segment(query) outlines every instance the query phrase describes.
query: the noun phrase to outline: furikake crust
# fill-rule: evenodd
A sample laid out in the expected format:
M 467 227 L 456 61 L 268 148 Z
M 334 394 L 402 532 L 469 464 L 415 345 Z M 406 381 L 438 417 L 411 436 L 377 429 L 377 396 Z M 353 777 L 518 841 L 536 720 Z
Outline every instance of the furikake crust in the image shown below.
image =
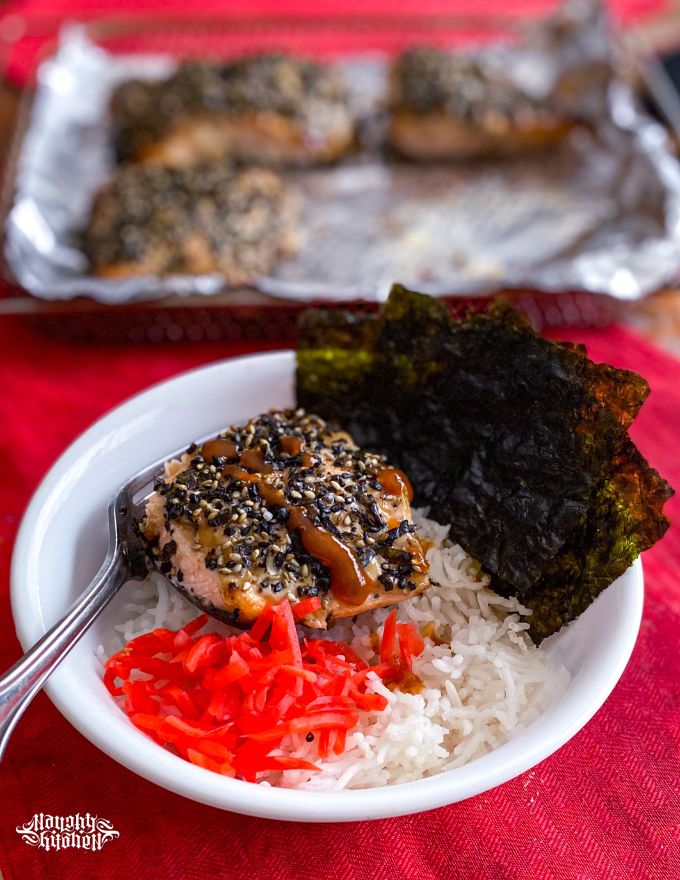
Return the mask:
M 346 91 L 341 79 L 334 70 L 309 60 L 294 58 L 277 52 L 224 62 L 188 62 L 181 65 L 169 78 L 159 81 L 131 80 L 118 87 L 112 98 L 112 114 L 117 152 L 121 160 L 135 159 L 140 150 L 164 137 L 180 118 L 198 118 L 201 114 L 234 115 L 259 112 L 276 114 L 313 128 L 323 126 L 326 116 L 341 114 L 349 117 Z
M 301 322 L 298 346 L 297 395 L 299 404 L 336 420 L 350 431 L 360 445 L 378 450 L 408 473 L 416 492 L 415 503 L 431 505 L 431 516 L 451 526 L 451 537 L 480 562 L 499 592 L 516 595 L 533 609 L 530 632 L 537 642 L 579 615 L 603 589 L 627 569 L 634 559 L 663 535 L 668 525 L 662 506 L 673 491 L 635 448 L 626 431 L 648 393 L 646 380 L 635 374 L 590 362 L 581 348 L 542 340 L 515 310 L 504 304 L 454 318 L 440 302 L 396 286 L 371 331 L 363 329 L 361 357 L 348 359 L 344 330 L 353 319 L 338 312 L 309 312 Z
M 332 584 L 328 568 L 304 548 L 298 532 L 288 527 L 289 509 L 265 499 L 260 484 L 247 481 L 246 469 L 254 476 L 263 473 L 270 493 L 280 491 L 287 504 L 304 512 L 314 525 L 336 537 L 353 552 L 362 568 L 380 562 L 377 580 L 384 591 L 412 592 L 424 574 L 401 540 L 415 531 L 409 519 L 392 524 L 386 519 L 378 477 L 387 464 L 382 456 L 357 449 L 346 433 L 335 430 L 319 418 L 300 410 L 271 412 L 226 430 L 215 439 L 226 441 L 234 447 L 230 457 L 204 454 L 205 446 L 190 446 L 182 469 L 171 480 L 159 476 L 154 489 L 164 500 L 163 514 L 165 531 L 171 535 L 178 524 L 190 527 L 194 548 L 205 554 L 204 566 L 222 576 L 226 592 L 255 591 L 274 601 L 286 596 L 293 604 L 307 597 L 320 596 L 324 608 Z M 184 572 L 177 566 L 177 541 L 169 540 L 160 548 L 157 534 L 148 534 L 148 522 L 140 524 L 154 567 L 172 580 L 186 595 L 210 613 L 229 622 L 239 622 L 238 610 L 219 610 L 188 589 Z M 239 466 L 228 463 L 240 459 Z
M 392 81 L 392 109 L 405 110 L 418 114 L 438 112 L 472 124 L 481 129 L 500 134 L 515 126 L 529 126 L 543 116 L 555 117 L 555 112 L 514 85 L 508 77 L 494 73 L 482 59 L 430 48 L 407 50 L 400 56 L 394 67 Z
M 83 239 L 83 249 L 95 273 L 107 274 L 124 268 L 148 274 L 222 272 L 231 282 L 238 283 L 268 272 L 293 237 L 295 202 L 282 180 L 272 171 L 261 169 L 239 170 L 226 162 L 187 169 L 176 169 L 157 166 L 124 166 L 96 197 Z

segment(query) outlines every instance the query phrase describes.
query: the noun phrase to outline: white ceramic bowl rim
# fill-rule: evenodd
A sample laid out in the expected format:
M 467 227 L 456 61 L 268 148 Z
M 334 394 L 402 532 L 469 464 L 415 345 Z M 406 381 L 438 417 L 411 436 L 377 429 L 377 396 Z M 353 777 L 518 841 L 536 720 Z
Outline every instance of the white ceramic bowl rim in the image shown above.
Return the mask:
M 571 688 L 549 712 L 504 745 L 465 766 L 413 782 L 372 789 L 331 792 L 314 792 L 268 787 L 221 777 L 170 754 L 136 730 L 109 697 L 101 682 L 96 682 L 91 645 L 87 654 L 80 643 L 46 686 L 47 693 L 65 717 L 97 747 L 136 773 L 164 787 L 198 801 L 244 814 L 300 821 L 346 821 L 402 815 L 438 807 L 481 793 L 526 771 L 558 749 L 586 724 L 610 694 L 631 655 L 639 627 L 644 592 L 640 560 L 575 623 L 557 637 L 571 638 L 577 627 L 611 591 L 616 591 L 616 620 L 610 621 L 606 640 L 598 649 L 599 665 L 579 677 L 578 688 Z M 40 564 L 48 529 L 65 529 L 60 512 L 72 508 L 72 486 L 89 485 L 101 514 L 116 485 L 93 488 L 94 465 L 120 453 L 126 443 L 136 449 L 148 430 L 172 433 L 179 404 L 197 407 L 218 388 L 234 388 L 236 376 L 254 382 L 246 397 L 254 404 L 279 386 L 289 389 L 267 405 L 291 406 L 294 354 L 288 351 L 247 356 L 223 361 L 180 374 L 129 399 L 90 427 L 61 456 L 38 487 L 22 521 L 13 556 L 11 582 L 12 610 L 19 638 L 25 650 L 38 640 L 57 617 L 45 611 L 45 576 Z M 188 417 L 182 434 L 186 443 L 207 433 L 205 421 L 194 430 Z M 208 430 L 256 414 L 260 410 L 228 415 Z M 145 458 L 132 465 L 122 483 L 144 465 Z M 76 595 L 59 599 L 61 614 Z M 93 709 L 87 689 L 103 702 Z M 65 548 L 70 544 L 67 530 L 62 537 Z M 181 444 L 160 449 L 169 453 Z M 242 400 L 240 407 L 246 409 L 250 402 Z M 145 462 L 160 457 L 152 453 Z

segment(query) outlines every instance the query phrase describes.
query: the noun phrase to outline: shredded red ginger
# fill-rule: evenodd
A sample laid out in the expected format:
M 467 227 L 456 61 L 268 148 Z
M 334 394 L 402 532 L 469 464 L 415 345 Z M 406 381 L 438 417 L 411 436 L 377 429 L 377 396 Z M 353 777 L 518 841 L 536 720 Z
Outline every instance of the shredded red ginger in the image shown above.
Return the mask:
M 288 734 L 300 734 L 315 742 L 319 758 L 344 752 L 347 734 L 357 725 L 361 713 L 379 713 L 388 705 L 384 696 L 367 691 L 369 673 L 374 673 L 386 683 L 398 683 L 410 674 L 413 660 L 424 648 L 423 640 L 413 625 L 396 621 L 394 609 L 385 622 L 380 647 L 380 662 L 370 667 L 345 643 L 321 639 L 299 639 L 294 621 L 320 608 L 320 600 L 313 596 L 292 607 L 287 600 L 268 606 L 249 631 L 226 637 L 213 633 L 197 635 L 209 618 L 203 614 L 176 631 L 160 628 L 129 641 L 124 648 L 106 661 L 104 683 L 113 696 L 125 698 L 122 705 L 133 724 L 158 743 L 174 751 L 192 763 L 227 776 L 256 781 L 259 774 L 285 769 L 319 770 L 315 764 L 301 758 L 275 754 Z

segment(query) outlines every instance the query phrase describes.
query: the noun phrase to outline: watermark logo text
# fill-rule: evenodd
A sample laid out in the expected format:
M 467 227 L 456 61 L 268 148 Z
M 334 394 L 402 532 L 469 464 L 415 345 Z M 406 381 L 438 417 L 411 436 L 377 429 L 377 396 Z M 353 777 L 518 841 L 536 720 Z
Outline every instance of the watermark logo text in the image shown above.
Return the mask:
M 64 816 L 56 816 L 40 812 L 35 814 L 24 826 L 17 826 L 16 831 L 27 844 L 46 850 L 60 850 L 69 848 L 98 851 L 109 841 L 119 837 L 119 833 L 107 819 L 89 813 Z

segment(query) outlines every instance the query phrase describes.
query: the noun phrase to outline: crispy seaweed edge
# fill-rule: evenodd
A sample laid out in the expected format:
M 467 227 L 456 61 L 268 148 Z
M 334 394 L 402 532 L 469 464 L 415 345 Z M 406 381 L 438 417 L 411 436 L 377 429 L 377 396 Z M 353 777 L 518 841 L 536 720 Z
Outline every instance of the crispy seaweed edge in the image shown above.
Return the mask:
M 640 375 L 588 360 L 584 346 L 540 340 L 552 354 L 559 351 L 562 362 L 590 393 L 592 407 L 599 408 L 611 434 L 611 466 L 605 479 L 601 474 L 580 532 L 556 554 L 552 572 L 549 567 L 524 590 L 499 577 L 482 562 L 482 568 L 491 574 L 493 587 L 505 595 L 516 595 L 532 609 L 530 635 L 538 643 L 581 614 L 603 589 L 623 573 L 638 555 L 662 537 L 670 524 L 663 513 L 663 504 L 674 492 L 665 480 L 646 462 L 626 433 L 649 393 L 648 383 Z M 485 310 L 463 310 L 455 319 L 441 302 L 396 285 L 379 315 L 358 315 L 342 310 L 308 310 L 301 319 L 298 349 L 297 386 L 299 404 L 336 421 L 358 435 L 361 443 L 385 451 L 386 444 L 370 413 L 376 397 L 369 390 L 386 352 L 380 350 L 386 324 L 398 332 L 390 341 L 391 351 L 402 369 L 405 386 L 422 384 L 440 368 L 433 360 L 416 365 L 403 354 L 414 338 L 422 338 L 430 349 L 453 328 L 480 320 L 500 322 L 518 333 L 540 339 L 522 315 L 505 301 L 494 300 Z M 436 508 L 429 514 L 443 522 Z M 455 536 L 469 553 L 464 537 Z M 565 581 L 565 571 L 573 574 Z

